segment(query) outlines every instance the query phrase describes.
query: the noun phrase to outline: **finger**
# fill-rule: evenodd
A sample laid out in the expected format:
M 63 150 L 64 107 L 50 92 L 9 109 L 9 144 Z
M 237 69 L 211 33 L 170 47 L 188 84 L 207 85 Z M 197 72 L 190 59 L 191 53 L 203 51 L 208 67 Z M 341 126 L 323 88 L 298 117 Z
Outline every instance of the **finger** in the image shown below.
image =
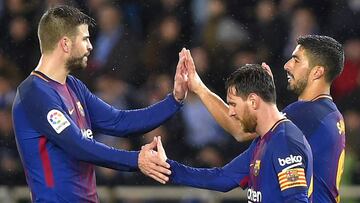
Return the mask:
M 177 66 L 177 69 L 181 68 L 181 67 L 185 60 L 185 56 L 181 56 L 179 59 Z
M 271 69 L 269 65 L 264 62 L 262 62 L 261 66 L 266 70 L 270 72 L 271 72 Z
M 189 71 L 193 71 L 193 67 L 191 65 L 191 57 L 189 57 L 189 50 L 187 50 L 186 53 L 187 60 L 185 61 L 186 65 L 186 67 L 188 70 Z
M 190 50 L 187 50 L 187 55 L 189 59 L 191 64 L 194 65 L 194 61 L 191 55 L 191 54 Z
M 268 69 L 270 67 L 264 62 L 263 61 L 261 65 L 264 69 Z
M 154 156 L 150 157 L 149 161 L 153 164 L 166 168 L 170 168 L 170 166 L 166 161 L 162 161 L 158 156 Z
M 183 56 L 181 57 L 180 58 L 178 62 L 175 75 L 178 76 L 180 75 L 178 74 L 181 74 L 182 67 L 184 66 L 185 57 Z
M 167 175 L 156 170 L 150 170 L 150 174 L 155 176 L 160 179 L 166 182 L 169 180 L 169 179 L 168 175 Z
M 167 183 L 163 180 L 155 176 L 156 175 L 149 174 L 148 176 L 152 178 L 158 182 L 162 184 L 166 184 Z
M 187 50 L 185 49 L 187 48 L 183 47 L 180 53 L 185 54 L 183 53 Z
M 185 48 L 181 48 L 183 49 L 179 52 L 179 58 L 184 56 L 185 54 L 184 50 L 185 52 Z
M 147 167 L 143 167 L 144 170 L 149 171 L 155 171 L 159 173 L 166 174 L 164 175 L 169 175 L 171 174 L 171 170 L 168 168 L 171 166 L 166 162 L 162 162 L 167 164 L 170 166 L 168 167 L 166 167 L 150 161 L 146 166 Z
M 149 170 L 152 174 L 153 171 L 157 171 L 155 172 L 160 173 L 164 175 L 171 175 L 171 170 L 167 168 L 157 165 L 153 164 L 149 165 Z
M 187 60 L 188 58 L 187 63 L 188 69 L 192 70 L 190 71 L 195 71 L 195 67 L 193 59 L 191 56 L 191 54 L 189 50 L 187 50 L 186 52 Z

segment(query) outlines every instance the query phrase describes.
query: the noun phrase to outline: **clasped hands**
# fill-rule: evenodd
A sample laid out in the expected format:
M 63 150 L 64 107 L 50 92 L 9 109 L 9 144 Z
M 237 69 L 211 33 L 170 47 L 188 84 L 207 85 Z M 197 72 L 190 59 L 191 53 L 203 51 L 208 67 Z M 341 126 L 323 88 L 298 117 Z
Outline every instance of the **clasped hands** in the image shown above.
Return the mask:
M 142 147 L 139 154 L 138 162 L 138 166 L 142 173 L 146 175 L 163 184 L 167 183 L 169 180 L 169 176 L 171 175 L 170 166 L 166 161 L 167 157 L 161 141 L 161 137 L 154 137 L 153 141 L 150 143 L 143 146 Z M 154 150 L 157 149 L 157 151 Z

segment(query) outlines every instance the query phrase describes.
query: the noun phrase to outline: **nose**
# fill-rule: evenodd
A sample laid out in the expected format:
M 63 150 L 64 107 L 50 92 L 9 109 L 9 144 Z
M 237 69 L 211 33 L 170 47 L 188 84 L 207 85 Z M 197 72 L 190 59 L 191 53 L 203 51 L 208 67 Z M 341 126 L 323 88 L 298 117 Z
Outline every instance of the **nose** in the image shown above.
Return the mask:
M 228 115 L 231 117 L 235 116 L 236 114 L 234 110 L 234 107 L 230 106 L 229 105 Z
M 287 71 L 291 68 L 291 59 L 287 61 L 284 65 L 284 70 L 288 70 Z
M 93 50 L 93 47 L 90 41 L 88 43 L 88 50 L 89 52 Z

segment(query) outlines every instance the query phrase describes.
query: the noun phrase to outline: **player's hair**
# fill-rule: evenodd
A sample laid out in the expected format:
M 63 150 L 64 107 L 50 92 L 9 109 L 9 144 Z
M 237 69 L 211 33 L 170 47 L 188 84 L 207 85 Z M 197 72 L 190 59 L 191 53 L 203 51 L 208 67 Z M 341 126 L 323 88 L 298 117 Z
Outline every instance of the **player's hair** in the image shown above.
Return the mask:
M 334 39 L 330 37 L 326 36 L 314 35 L 305 35 L 307 36 L 302 36 L 297 39 L 297 43 L 305 49 L 305 53 L 309 60 L 310 68 L 319 65 L 325 67 L 325 77 L 326 81 L 330 83 L 342 72 L 344 64 L 344 51 L 342 45 Z
M 276 98 L 275 85 L 273 80 L 271 76 L 258 64 L 246 64 L 238 69 L 230 75 L 226 82 L 225 86 L 228 93 L 232 87 L 235 87 L 236 95 L 240 97 L 245 100 L 249 95 L 249 94 L 254 93 L 261 97 L 265 102 L 272 103 L 276 103 Z
M 78 26 L 84 24 L 90 25 L 91 26 L 95 25 L 95 21 L 93 19 L 76 8 L 64 5 L 60 6 L 54 7 L 46 11 L 40 20 L 38 27 L 38 34 L 40 45 L 41 52 L 44 53 L 49 52 L 54 50 L 58 41 L 64 36 L 67 36 L 71 38 L 75 37 L 78 31 Z

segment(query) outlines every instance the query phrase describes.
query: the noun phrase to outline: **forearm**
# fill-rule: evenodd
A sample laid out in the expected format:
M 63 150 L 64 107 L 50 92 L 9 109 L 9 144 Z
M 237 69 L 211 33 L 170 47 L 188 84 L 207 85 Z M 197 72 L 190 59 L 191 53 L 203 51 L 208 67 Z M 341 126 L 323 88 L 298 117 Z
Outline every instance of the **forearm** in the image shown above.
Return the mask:
M 117 110 L 110 106 L 107 106 L 107 111 L 105 107 L 103 111 L 97 110 L 93 110 L 93 125 L 96 131 L 99 132 L 110 135 L 119 136 L 135 133 L 144 133 L 150 131 L 163 123 L 177 112 L 181 108 L 182 104 L 176 101 L 173 95 L 169 94 L 165 99 L 157 103 L 145 108 L 133 110 Z
M 236 140 L 241 141 L 249 140 L 255 138 L 256 136 L 255 134 L 245 133 L 242 129 L 240 122 L 238 122 L 230 117 L 228 114 L 229 107 L 228 106 L 220 97 L 208 89 L 205 85 L 201 85 L 201 86 L 202 87 L 197 89 L 196 93 L 199 97 L 208 110 L 214 118 L 218 124 L 234 137 Z
M 138 161 L 139 151 L 129 151 L 117 149 L 113 147 L 108 146 L 93 139 L 83 137 L 80 130 L 76 129 L 73 125 L 63 131 L 60 135 L 50 135 L 50 133 L 45 134 L 50 140 L 64 150 L 65 153 L 77 160 L 87 162 L 96 165 L 119 170 L 124 171 L 133 171 L 138 170 Z
M 225 176 L 221 168 L 208 168 L 210 169 L 202 168 L 195 168 L 186 166 L 172 160 L 166 160 L 170 164 L 172 173 L 170 177 L 170 181 L 176 184 L 190 186 L 192 187 L 212 190 L 226 192 L 238 186 L 238 184 L 230 178 Z
M 165 99 L 155 104 L 145 108 L 132 111 L 128 111 L 129 113 L 124 120 L 133 121 L 126 124 L 126 128 L 127 133 L 144 133 L 152 130 L 157 127 L 163 123 L 171 117 L 181 108 L 182 104 L 175 99 L 173 94 L 169 94 Z M 121 130 L 124 127 L 120 127 Z M 123 126 L 122 123 L 120 126 Z

